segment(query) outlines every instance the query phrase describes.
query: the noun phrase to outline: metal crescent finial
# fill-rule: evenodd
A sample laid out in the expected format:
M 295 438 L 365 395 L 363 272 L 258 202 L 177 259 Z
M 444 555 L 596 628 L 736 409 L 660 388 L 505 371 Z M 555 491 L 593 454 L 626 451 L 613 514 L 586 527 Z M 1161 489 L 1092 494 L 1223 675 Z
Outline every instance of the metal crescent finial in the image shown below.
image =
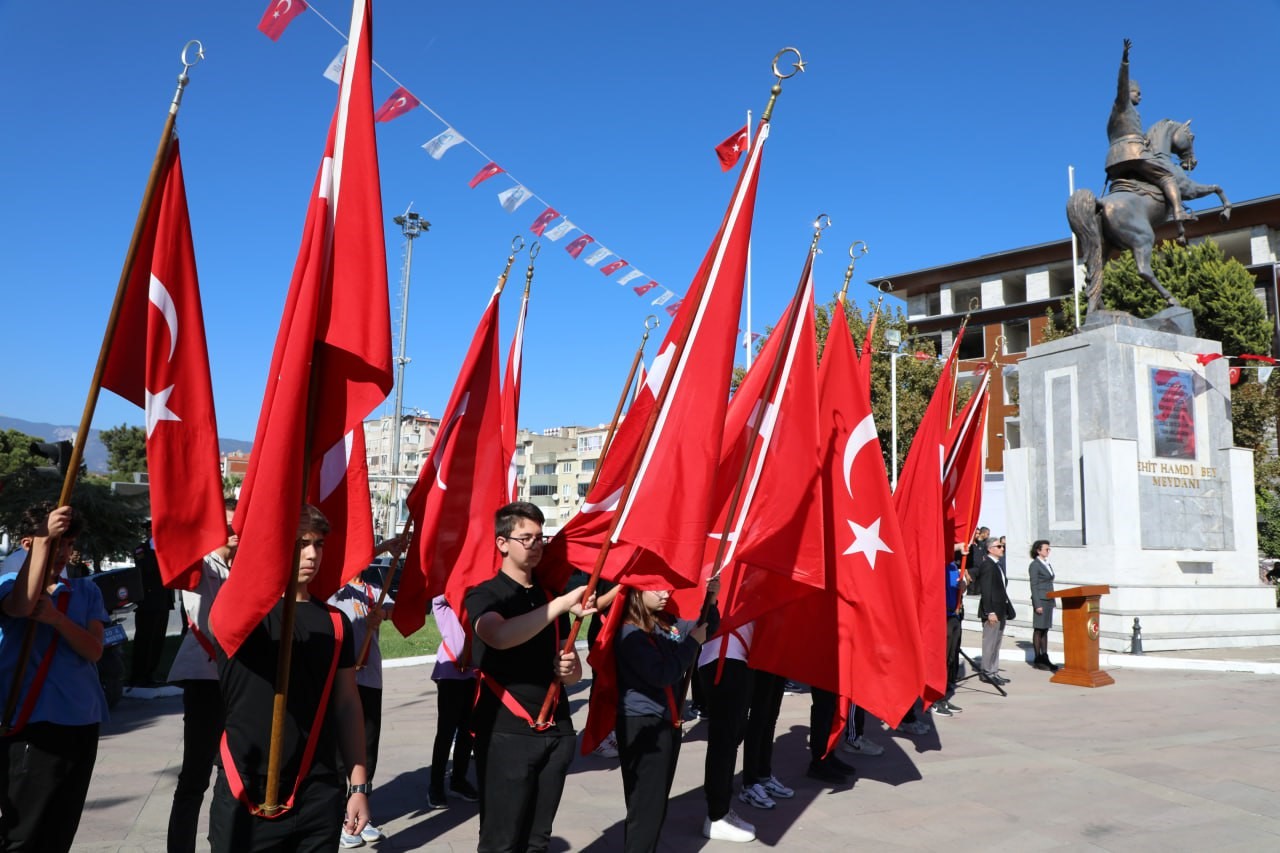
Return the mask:
M 857 257 L 868 254 L 869 252 L 869 247 L 863 240 L 858 240 L 851 244 L 848 251 L 850 258 L 856 261 Z M 860 251 L 855 253 L 859 246 L 861 247 Z
M 811 252 L 815 253 L 819 252 L 818 245 L 823 231 L 831 225 L 831 219 L 827 214 L 823 213 L 818 215 L 813 222 L 814 233 L 811 244 Z
M 647 316 L 644 322 L 644 327 L 647 332 L 657 328 L 660 326 L 660 319 L 655 315 L 652 314 Z
M 184 73 L 204 59 L 203 46 L 199 40 L 193 39 L 186 43 L 180 55 L 182 63 L 184 67 Z M 188 53 L 194 45 L 195 49 L 195 54 L 194 59 L 188 59 Z
M 885 279 L 877 286 L 877 290 L 883 294 L 887 294 L 893 291 L 894 287 L 890 279 Z
M 981 301 L 979 297 L 971 297 L 969 301 L 969 313 L 979 310 L 981 306 Z
M 772 63 L 772 69 L 775 76 L 779 81 L 789 78 L 805 71 L 806 69 L 799 50 L 795 47 L 787 46 L 780 50 L 775 56 Z M 792 69 L 790 73 L 784 74 L 779 71 L 778 64 L 779 60 L 787 53 L 794 53 L 796 60 L 792 65 Z
M 530 260 L 536 259 L 540 251 L 540 242 L 536 241 L 530 246 L 529 250 Z
M 519 252 L 525 247 L 523 236 L 518 234 L 513 237 L 511 244 L 511 250 L 514 255 Z

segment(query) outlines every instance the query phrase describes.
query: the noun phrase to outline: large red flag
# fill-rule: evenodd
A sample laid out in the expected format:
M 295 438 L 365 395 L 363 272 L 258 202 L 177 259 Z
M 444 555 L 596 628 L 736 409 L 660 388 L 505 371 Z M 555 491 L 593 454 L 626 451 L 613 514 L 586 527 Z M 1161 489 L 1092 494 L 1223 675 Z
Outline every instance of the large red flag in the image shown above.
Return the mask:
M 704 575 L 714 570 L 726 526 L 730 529 L 720 557 L 722 634 L 756 617 L 759 613 L 825 586 L 822 503 L 819 489 L 820 447 L 818 418 L 817 353 L 810 251 L 792 304 L 788 306 L 729 404 L 716 488 L 719 513 L 704 552 Z M 676 606 L 686 618 L 693 618 L 701 604 L 702 589 L 681 590 Z M 730 522 L 729 511 L 735 490 L 739 497 Z M 741 490 L 736 486 L 746 461 Z M 749 442 L 758 423 L 759 434 Z
M 977 389 L 951 427 L 947 440 L 948 446 L 943 469 L 943 496 L 947 528 L 947 542 L 952 545 L 971 542 L 976 529 L 981 506 L 983 477 L 985 466 L 985 432 L 989 403 L 990 370 L 988 364 L 984 363 L 979 366 L 981 378 Z
M 285 590 L 294 555 L 300 506 L 305 499 L 318 505 L 332 524 L 320 572 L 311 585 L 311 594 L 324 599 L 367 564 L 373 544 L 362 420 L 384 399 L 393 385 L 389 305 L 378 165 L 374 135 L 371 83 L 371 26 L 369 0 L 355 0 L 339 96 L 312 196 L 270 370 L 249 467 L 235 521 L 241 544 L 235 571 L 220 591 L 211 615 L 211 626 L 227 655 L 233 654 Z M 307 493 L 301 488 L 304 463 L 309 472 Z
M 522 357 L 525 325 L 529 301 L 529 290 L 527 286 L 523 295 L 517 324 L 509 352 L 505 376 L 502 388 L 502 450 L 505 463 L 507 488 L 506 495 L 508 501 L 515 501 L 518 495 L 517 470 L 515 460 L 522 371 Z
M 661 400 L 644 394 L 632 407 L 609 448 L 596 483 L 582 510 L 557 536 L 543 562 L 568 559 L 588 571 L 612 523 L 611 512 L 622 513 L 613 535 L 613 546 L 626 545 L 652 553 L 646 572 L 627 571 L 627 584 L 637 588 L 668 588 L 692 585 L 700 578 L 706 537 L 717 515 L 714 491 L 741 305 L 744 275 L 763 144 L 768 135 L 768 123 L 761 122 L 758 144 L 753 146 L 719 230 L 691 284 L 682 307 L 659 350 L 648 380 L 651 389 L 668 388 Z M 625 548 L 623 554 L 613 554 L 604 577 L 617 580 L 617 569 L 626 565 Z
M 906 556 L 919 578 L 918 608 L 923 666 L 922 696 L 928 703 L 941 698 L 946 692 L 946 637 L 945 567 L 950 560 L 954 543 L 947 542 L 943 490 L 943 467 L 949 421 L 954 399 L 954 366 L 963 332 L 962 326 L 943 369 L 938 384 L 915 434 L 894 495 L 894 504 L 905 535 Z
M 580 747 L 581 755 L 589 755 L 615 729 L 617 721 L 618 691 L 616 648 L 615 644 L 625 618 L 628 587 L 621 586 L 615 600 L 617 606 L 611 607 L 604 616 L 605 621 L 594 645 L 589 649 L 588 660 L 592 676 L 587 721 L 583 731 Z
M 493 293 L 479 323 L 444 414 L 432 451 L 406 501 L 415 529 L 413 546 L 408 552 L 392 618 L 398 630 L 406 637 L 422 627 L 430 600 L 443 592 L 465 626 L 464 597 L 468 588 L 493 576 L 497 564 L 492 514 L 507 502 L 507 461 L 504 457 L 502 396 L 499 383 L 498 312 L 501 284 Z
M 291 22 L 295 18 L 308 8 L 304 0 L 272 0 L 263 15 L 258 26 L 259 30 L 272 40 L 277 41 Z
M 178 142 L 175 138 L 159 180 L 160 191 L 150 213 L 103 374 L 102 386 L 145 409 L 153 537 L 162 578 L 168 586 L 192 588 L 202 557 L 227 541 L 216 424 L 201 303 Z

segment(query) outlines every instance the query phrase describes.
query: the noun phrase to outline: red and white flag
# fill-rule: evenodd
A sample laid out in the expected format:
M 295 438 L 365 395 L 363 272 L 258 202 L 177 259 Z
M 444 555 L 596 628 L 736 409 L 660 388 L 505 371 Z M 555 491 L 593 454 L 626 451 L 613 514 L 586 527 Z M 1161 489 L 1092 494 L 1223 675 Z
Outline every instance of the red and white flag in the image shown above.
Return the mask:
M 634 287 L 633 290 L 638 296 L 642 296 L 658 286 L 657 280 L 651 280 L 645 284 Z
M 971 542 L 976 530 L 981 507 L 982 485 L 985 466 L 985 435 L 989 404 L 990 370 L 987 362 L 979 366 L 982 375 L 977 389 L 952 425 L 947 438 L 948 447 L 943 468 L 943 496 L 947 528 L 947 541 L 952 545 Z
M 326 539 L 325 558 L 309 592 L 323 600 L 366 565 L 374 547 L 362 422 L 393 387 L 389 306 L 379 176 L 374 130 L 371 82 L 371 25 L 369 0 L 354 0 L 350 31 L 350 50 L 308 212 L 272 360 L 251 458 L 235 520 L 241 543 L 235 570 L 223 587 L 212 609 L 211 626 L 224 651 L 230 656 L 285 591 L 294 557 L 300 508 L 305 500 L 318 505 L 333 527 Z M 306 493 L 302 485 L 304 466 L 309 473 Z
M 608 276 L 628 265 L 628 262 L 624 259 L 618 259 L 602 267 L 600 271 L 604 275 Z
M 749 149 L 748 134 L 748 126 L 744 125 L 741 129 L 716 146 L 715 151 L 720 162 L 722 170 L 727 172 L 735 166 L 744 152 Z
M 595 239 L 589 235 L 584 234 L 571 241 L 564 249 L 575 259 L 579 257 L 582 253 Z
M 191 589 L 199 578 L 200 559 L 227 541 L 216 424 L 201 303 L 178 142 L 174 138 L 159 178 L 158 191 L 148 217 L 102 377 L 102 385 L 144 409 L 146 421 L 146 448 L 155 548 L 162 578 L 167 586 Z
M 521 393 L 523 341 L 529 301 L 529 291 L 527 287 L 523 294 L 518 320 L 508 356 L 506 371 L 502 388 L 502 447 L 507 473 L 507 502 L 515 501 L 518 495 L 516 458 L 519 411 Z
M 469 182 L 469 187 L 474 188 L 483 182 L 505 171 L 501 166 L 491 161 L 481 168 Z
M 918 617 L 923 665 L 922 697 L 930 703 L 946 694 L 946 635 L 945 567 L 952 557 L 954 543 L 948 542 L 943 491 L 943 468 L 947 446 L 948 421 L 954 404 L 954 366 L 963 332 L 963 326 L 943 367 L 939 382 L 916 431 L 894 495 L 894 503 L 903 531 L 907 560 L 919 577 Z
M 492 513 L 508 502 L 502 391 L 499 382 L 498 314 L 500 290 L 495 289 L 483 314 L 456 381 L 432 449 L 406 502 L 414 525 L 414 542 L 407 554 L 392 619 L 397 629 L 407 637 L 422 627 L 431 598 L 444 593 L 463 624 L 467 624 L 464 605 L 465 590 L 493 577 L 497 565 Z
M 416 97 L 402 86 L 397 88 L 382 106 L 374 113 L 374 122 L 388 122 L 410 111 L 418 106 L 420 102 Z
M 528 229 L 537 236 L 542 236 L 549 224 L 561 215 L 553 208 L 547 207 L 534 221 Z
M 714 490 L 733 362 L 762 146 L 755 146 L 741 175 L 718 232 L 690 286 L 686 302 L 659 349 L 647 382 L 657 393 L 640 397 L 619 427 L 583 509 L 556 537 L 543 560 L 565 559 L 588 571 L 613 522 L 611 512 L 620 513 L 611 545 L 647 550 L 655 558 L 646 574 L 626 571 L 626 584 L 639 588 L 669 588 L 693 585 L 700 579 L 706 535 L 718 513 Z M 605 579 L 616 580 L 627 559 L 616 554 L 604 570 Z M 768 126 L 762 122 L 760 140 L 767 138 Z
M 304 0 L 272 0 L 263 15 L 258 25 L 258 29 L 273 41 L 277 41 L 291 22 L 309 7 Z

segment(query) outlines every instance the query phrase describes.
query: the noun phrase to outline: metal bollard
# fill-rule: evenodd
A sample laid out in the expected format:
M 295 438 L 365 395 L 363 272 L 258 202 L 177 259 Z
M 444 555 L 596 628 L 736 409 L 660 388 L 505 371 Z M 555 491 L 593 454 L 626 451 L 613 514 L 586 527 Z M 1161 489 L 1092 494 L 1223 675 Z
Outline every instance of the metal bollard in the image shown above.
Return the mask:
M 1143 643 L 1139 618 L 1135 617 L 1134 619 L 1131 646 L 1131 654 L 1136 655 L 1143 655 Z

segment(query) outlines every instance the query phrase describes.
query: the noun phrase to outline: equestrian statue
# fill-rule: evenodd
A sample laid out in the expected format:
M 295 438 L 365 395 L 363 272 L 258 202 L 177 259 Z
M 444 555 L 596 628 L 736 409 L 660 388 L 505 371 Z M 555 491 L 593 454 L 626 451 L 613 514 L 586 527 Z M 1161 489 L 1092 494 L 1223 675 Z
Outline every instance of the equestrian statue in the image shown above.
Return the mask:
M 1107 124 L 1109 147 L 1105 165 L 1109 188 L 1100 199 L 1087 189 L 1076 190 L 1068 200 L 1067 213 L 1071 228 L 1078 238 L 1086 267 L 1089 313 L 1101 307 L 1102 273 L 1107 257 L 1114 248 L 1132 251 L 1139 276 L 1156 288 L 1172 308 L 1180 303 L 1155 277 L 1151 263 L 1156 227 L 1167 221 L 1177 221 L 1179 241 L 1185 240 L 1184 222 L 1195 219 L 1182 202 L 1216 194 L 1222 203 L 1221 219 L 1228 221 L 1232 206 L 1219 185 L 1195 183 L 1188 175 L 1197 165 L 1190 119 L 1184 123 L 1162 118 L 1143 133 L 1137 106 L 1141 100 L 1141 87 L 1128 76 L 1131 41 L 1125 38 L 1115 100 Z

